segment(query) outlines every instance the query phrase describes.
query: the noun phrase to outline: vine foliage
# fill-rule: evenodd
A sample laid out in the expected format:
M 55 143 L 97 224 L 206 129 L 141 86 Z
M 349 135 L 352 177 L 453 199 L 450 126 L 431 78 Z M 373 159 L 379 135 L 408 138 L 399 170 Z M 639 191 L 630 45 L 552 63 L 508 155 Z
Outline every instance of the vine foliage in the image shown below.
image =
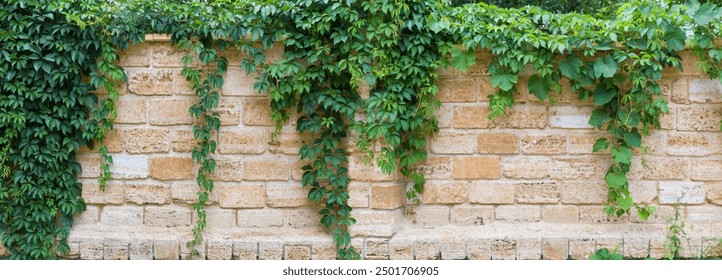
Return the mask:
M 407 199 L 417 204 L 426 179 L 414 168 L 427 159 L 427 140 L 439 129 L 434 113 L 440 105 L 436 97 L 438 69 L 451 66 L 466 72 L 480 52 L 491 56 L 488 68 L 495 93 L 489 96 L 491 111 L 488 118 L 495 119 L 513 105 L 523 69 L 534 69 L 526 85 L 530 94 L 555 104 L 563 83 L 568 83 L 581 100 L 591 100 L 596 105 L 588 124 L 608 132 L 594 144 L 594 151 L 608 150 L 614 160 L 605 177 L 609 190 L 608 215 L 623 215 L 633 210 L 645 220 L 655 207 L 637 204 L 630 198 L 628 174 L 634 154 L 646 150 L 641 139 L 660 124 L 659 117 L 669 111 L 659 83 L 664 67 L 682 68 L 680 52 L 687 47 L 699 60 L 698 67 L 712 78 L 720 78 L 722 51 L 715 43 L 722 27 L 722 8 L 709 4 L 666 5 L 653 1 L 629 1 L 607 15 L 555 14 L 531 6 L 515 9 L 483 4 L 451 5 L 451 1 L 385 0 L 378 1 L 282 0 L 250 1 L 216 0 L 171 1 L 163 4 L 153 0 L 42 1 L 4 1 L 0 13 L 0 58 L 0 91 L 0 231 L 4 245 L 9 248 L 14 258 L 52 258 L 69 250 L 67 239 L 73 216 L 85 209 L 77 177 L 81 168 L 75 157 L 78 148 L 101 141 L 112 128 L 118 84 L 127 78 L 115 64 L 118 50 L 143 41 L 147 33 L 170 34 L 171 44 L 186 52 L 182 74 L 191 83 L 198 100 L 188 111 L 197 120 L 192 131 L 198 144 L 191 154 L 197 165 L 198 201 L 192 206 L 198 217 L 189 246 L 193 256 L 202 241 L 206 223 L 204 206 L 214 188 L 216 136 L 221 124 L 216 109 L 228 64 L 223 51 L 231 49 L 244 53 L 241 69 L 259 76 L 254 88 L 268 95 L 277 135 L 296 110 L 298 132 L 313 135 L 314 141 L 299 148 L 301 160 L 306 160 L 301 184 L 309 190 L 308 200 L 322 207 L 320 222 L 332 231 L 340 259 L 360 259 L 359 251 L 351 245 L 352 208 L 348 204 L 348 139 L 352 137 L 367 163 L 377 165 L 384 173 L 398 173 L 408 180 Z M 110 179 L 110 155 L 102 145 L 98 148 L 102 158 L 101 187 Z M 286 47 L 282 59 L 267 61 L 263 51 L 276 44 Z

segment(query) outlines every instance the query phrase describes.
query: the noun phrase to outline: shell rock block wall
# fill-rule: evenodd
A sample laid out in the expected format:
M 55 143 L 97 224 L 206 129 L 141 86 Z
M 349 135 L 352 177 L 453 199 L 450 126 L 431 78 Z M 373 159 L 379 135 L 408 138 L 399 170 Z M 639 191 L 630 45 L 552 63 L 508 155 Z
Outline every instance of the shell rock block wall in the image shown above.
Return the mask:
M 666 71 L 663 79 L 664 97 L 669 101 L 671 113 L 663 117 L 661 129 L 654 131 L 644 140 L 650 151 L 636 157 L 630 174 L 631 188 L 635 201 L 657 205 L 659 210 L 645 222 L 632 215 L 611 218 L 603 213 L 608 191 L 602 178 L 611 162 L 610 154 L 591 152 L 595 139 L 603 133 L 587 125 L 594 104 L 577 100 L 566 84 L 553 107 L 527 94 L 522 78 L 516 105 L 495 123 L 486 118 L 489 111 L 487 95 L 493 93 L 483 54 L 479 56 L 479 63 L 464 73 L 454 70 L 441 71 L 438 98 L 443 102 L 438 114 L 441 131 L 429 142 L 429 160 L 421 169 L 428 178 L 421 206 L 406 205 L 404 180 L 399 176 L 386 176 L 377 168 L 364 165 L 359 155 L 349 148 L 350 203 L 357 223 L 351 227 L 353 243 L 365 259 L 585 259 L 598 248 L 613 248 L 629 258 L 664 257 L 667 221 L 677 210 L 686 224 L 687 239 L 681 251 L 684 256 L 697 257 L 712 251 L 715 238 L 722 237 L 722 133 L 718 130 L 722 112 L 722 85 L 693 70 L 693 59 L 686 57 L 687 72 Z M 86 259 L 182 259 L 191 253 L 186 248 L 195 219 L 191 206 L 196 198 L 195 167 L 190 153 L 194 144 L 189 106 L 197 100 L 181 73 L 181 53 L 162 40 L 131 47 L 121 54 L 120 66 L 124 67 L 130 81 L 121 91 L 115 128 L 106 142 L 114 159 L 111 181 L 104 192 L 98 189 L 99 155 L 87 150 L 81 153 L 83 194 L 88 210 L 77 217 L 71 236 L 72 257 Z M 308 139 L 296 133 L 294 122 L 285 126 L 277 141 L 269 144 L 272 127 L 267 97 L 252 90 L 255 77 L 243 74 L 238 53 L 226 53 L 230 63 L 218 109 L 222 122 L 218 140 L 216 187 L 206 208 L 208 224 L 200 259 L 335 259 L 336 251 L 329 234 L 320 223 L 318 209 L 307 202 L 307 189 L 302 188 L 298 148 Z M 278 57 L 282 49 L 270 49 L 268 55 Z

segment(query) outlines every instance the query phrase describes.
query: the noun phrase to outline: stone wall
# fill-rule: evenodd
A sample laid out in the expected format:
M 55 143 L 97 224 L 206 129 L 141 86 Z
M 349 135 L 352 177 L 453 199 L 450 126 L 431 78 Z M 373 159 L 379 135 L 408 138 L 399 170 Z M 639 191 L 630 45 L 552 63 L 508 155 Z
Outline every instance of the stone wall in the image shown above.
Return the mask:
M 515 106 L 495 124 L 486 118 L 489 111 L 487 95 L 493 92 L 482 55 L 479 64 L 465 73 L 453 70 L 441 72 L 439 99 L 444 103 L 438 113 L 441 131 L 429 144 L 430 158 L 422 169 L 428 179 L 421 206 L 405 205 L 405 183 L 397 176 L 386 176 L 377 168 L 363 165 L 360 155 L 350 155 L 350 203 L 358 223 L 352 227 L 353 243 L 367 259 L 584 259 L 601 247 L 616 248 L 629 258 L 663 257 L 667 218 L 679 210 L 687 226 L 688 238 L 682 253 L 689 257 L 712 253 L 713 238 L 722 236 L 722 133 L 718 130 L 722 113 L 722 85 L 695 72 L 691 59 L 684 60 L 688 73 L 665 72 L 664 95 L 670 102 L 671 113 L 662 119 L 662 128 L 645 139 L 649 154 L 636 157 L 630 175 L 634 201 L 658 205 L 658 212 L 645 222 L 632 215 L 615 218 L 603 214 L 607 193 L 603 178 L 612 158 L 606 153 L 592 153 L 592 144 L 601 133 L 586 125 L 593 108 L 591 103 L 578 101 L 566 85 L 555 106 L 524 93 L 524 79 Z M 188 107 L 197 100 L 181 74 L 181 55 L 161 39 L 125 50 L 120 61 L 130 80 L 121 92 L 115 129 L 106 142 L 114 158 L 111 181 L 104 192 L 98 189 L 99 155 L 89 151 L 81 152 L 83 196 L 89 207 L 78 217 L 70 239 L 74 257 L 85 259 L 179 259 L 189 255 L 185 246 L 195 220 L 191 205 L 196 198 L 195 168 L 190 153 L 194 144 Z M 277 144 L 268 142 L 273 129 L 266 97 L 252 90 L 253 79 L 239 69 L 239 54 L 227 53 L 230 63 L 219 108 L 222 120 L 218 141 L 216 188 L 208 205 L 208 229 L 201 257 L 209 259 L 335 259 L 335 249 L 329 233 L 319 224 L 318 208 L 308 204 L 306 189 L 301 188 L 298 149 L 306 139 L 295 132 L 294 123 L 285 126 Z M 278 57 L 282 50 L 272 49 L 268 55 Z

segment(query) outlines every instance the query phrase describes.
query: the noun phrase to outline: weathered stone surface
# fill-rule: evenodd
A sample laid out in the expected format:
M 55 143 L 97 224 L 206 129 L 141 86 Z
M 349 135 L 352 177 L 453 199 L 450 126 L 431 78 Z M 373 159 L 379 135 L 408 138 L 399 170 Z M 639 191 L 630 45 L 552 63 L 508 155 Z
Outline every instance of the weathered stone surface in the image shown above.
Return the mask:
M 476 101 L 477 92 L 479 89 L 474 79 L 441 79 L 437 85 L 439 89 L 437 96 L 441 102 L 463 102 Z
M 102 224 L 110 226 L 137 226 L 143 224 L 143 208 L 139 207 L 129 206 L 105 206 L 102 211 L 100 220 Z
M 541 210 L 540 206 L 524 205 L 517 206 L 517 205 L 504 205 L 496 207 L 495 219 L 501 221 L 515 223 L 524 223 L 537 222 L 540 220 Z
M 507 109 L 506 113 L 500 117 L 501 122 L 500 125 L 503 128 L 527 129 L 534 128 L 540 129 L 546 127 L 548 119 L 547 110 L 546 106 L 530 106 L 520 105 Z
M 171 193 L 170 186 L 162 184 L 140 183 L 130 182 L 125 185 L 125 200 L 128 202 L 138 204 L 167 204 L 171 202 Z
M 471 203 L 488 204 L 510 204 L 514 203 L 515 193 L 515 187 L 513 183 L 499 182 L 473 182 L 469 187 L 469 200 Z
M 517 241 L 517 255 L 516 259 L 521 260 L 540 260 L 542 257 L 542 242 L 541 238 L 522 238 Z
M 220 139 L 218 147 L 218 151 L 223 154 L 260 154 L 265 152 L 267 143 L 269 139 L 267 130 L 261 129 L 244 129 L 242 130 L 224 130 L 220 131 Z
M 705 191 L 702 185 L 698 183 L 680 182 L 660 182 L 659 187 L 659 202 L 665 204 L 702 204 L 705 200 Z
M 138 128 L 134 129 L 124 129 L 122 132 L 123 136 L 122 138 L 124 149 L 131 154 L 140 154 L 155 153 L 168 152 L 170 147 L 169 142 L 169 130 L 165 129 Z
M 145 209 L 145 214 L 144 225 L 154 227 L 172 227 L 187 226 L 191 225 L 191 209 L 189 208 L 177 206 L 147 206 Z
M 493 260 L 512 260 L 516 259 L 516 250 L 517 244 L 516 240 L 508 239 L 498 239 L 493 241 L 492 246 L 492 252 L 491 256 Z
M 494 122 L 488 119 L 488 115 L 491 111 L 489 107 L 485 105 L 476 105 L 474 106 L 458 106 L 454 108 L 453 126 L 456 128 L 491 128 L 497 126 Z
M 478 153 L 483 154 L 517 154 L 519 151 L 519 138 L 517 135 L 508 133 L 482 133 L 478 135 L 477 142 L 477 149 Z
M 260 184 L 244 184 L 240 185 L 234 184 L 224 184 L 216 186 L 220 196 L 220 206 L 224 208 L 263 208 L 266 204 L 266 189 L 264 185 Z
M 522 152 L 525 154 L 533 154 L 544 155 L 561 154 L 565 153 L 567 149 L 567 137 L 560 135 L 544 135 L 534 136 L 530 135 L 528 136 L 524 136 L 521 142 Z
M 430 140 L 430 148 L 433 153 L 438 154 L 471 154 L 475 152 L 477 144 L 476 140 L 477 136 L 475 134 L 466 132 L 444 132 L 442 131 Z
M 502 173 L 505 178 L 520 179 L 540 179 L 549 177 L 549 168 L 551 164 L 551 160 L 547 158 L 543 157 L 506 157 L 502 159 Z
M 396 209 L 404 204 L 406 199 L 405 194 L 404 187 L 398 184 L 378 184 L 372 186 L 370 190 L 370 200 L 369 207 L 376 209 Z
M 254 260 L 258 259 L 258 242 L 242 241 L 233 241 L 232 247 L 233 245 L 232 259 L 237 260 Z
M 554 128 L 577 129 L 590 129 L 594 128 L 588 124 L 590 118 L 592 114 L 593 108 L 591 107 L 565 106 L 561 106 L 559 107 L 555 107 L 551 109 L 549 123 L 550 127 Z
M 564 260 L 568 259 L 569 255 L 569 242 L 568 238 L 543 238 L 543 259 L 550 260 Z
M 544 206 L 542 209 L 542 221 L 552 223 L 560 223 L 575 224 L 579 222 L 579 217 L 578 210 L 576 206 L 559 205 L 552 205 L 548 206 Z
M 526 182 L 522 183 L 515 184 L 515 198 L 517 203 L 531 203 L 535 204 L 544 203 L 558 203 L 560 196 L 559 187 L 556 182 Z
M 463 203 L 467 201 L 468 185 L 466 182 L 460 182 L 456 181 L 448 182 L 438 182 L 432 181 L 426 183 L 424 189 L 422 196 L 422 202 L 426 204 L 448 204 Z M 401 192 L 401 197 L 403 197 L 403 192 Z
M 267 205 L 274 208 L 283 207 L 300 207 L 309 205 L 308 197 L 308 189 L 302 187 L 297 183 L 275 183 L 266 183 L 266 191 Z
M 276 209 L 245 209 L 237 211 L 237 226 L 245 228 L 266 228 L 281 227 L 286 223 L 286 219 L 284 214 L 282 210 Z
M 458 205 L 450 208 L 450 217 L 451 223 L 455 225 L 474 226 L 481 226 L 493 222 L 494 216 L 494 210 L 493 206 L 465 205 Z
M 501 163 L 499 158 L 495 157 L 455 157 L 453 160 L 453 175 L 454 179 L 496 179 L 501 177 Z
M 165 157 L 154 157 L 150 159 L 150 177 L 155 179 L 164 180 L 170 180 L 193 179 L 195 174 L 194 169 L 195 163 L 191 157 L 175 157 L 171 156 Z
M 189 112 L 189 108 L 197 102 L 196 98 L 187 98 L 161 99 L 155 99 L 149 100 L 148 110 L 149 120 L 150 124 L 163 126 L 170 125 L 188 125 L 194 123 L 194 119 Z

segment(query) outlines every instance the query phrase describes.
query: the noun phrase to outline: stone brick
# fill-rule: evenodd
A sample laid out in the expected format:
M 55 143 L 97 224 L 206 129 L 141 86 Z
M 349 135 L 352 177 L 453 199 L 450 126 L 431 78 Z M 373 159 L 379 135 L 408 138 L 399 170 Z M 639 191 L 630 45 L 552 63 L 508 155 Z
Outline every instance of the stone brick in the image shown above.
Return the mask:
M 205 241 L 200 244 L 195 245 L 192 249 L 185 245 L 192 240 L 190 239 L 180 240 L 180 259 L 185 260 L 206 260 L 206 243 Z M 193 249 L 197 251 L 195 255 L 191 253 Z
M 285 221 L 285 217 L 282 210 L 278 209 L 246 209 L 242 210 L 238 210 L 237 215 L 237 226 L 245 228 L 257 228 L 280 227 L 284 225 Z
M 619 237 L 601 237 L 599 238 L 595 238 L 596 242 L 596 250 L 599 250 L 605 248 L 609 250 L 611 252 L 615 252 L 622 253 L 623 249 L 623 238 Z
M 219 202 L 221 207 L 226 208 L 263 208 L 266 204 L 266 187 L 261 184 L 220 184 L 216 186 L 219 193 Z
M 153 243 L 154 255 L 154 259 L 159 260 L 179 260 L 179 242 L 176 240 L 154 240 Z
M 370 206 L 370 192 L 371 186 L 369 183 L 357 182 L 349 182 L 348 188 L 349 194 L 349 198 L 347 202 L 350 207 L 355 208 L 366 208 Z
M 243 164 L 243 170 L 244 180 L 276 180 L 285 181 L 289 179 L 290 175 L 290 168 L 288 160 L 282 157 L 275 157 L 273 158 L 256 158 L 246 159 Z
M 469 200 L 471 203 L 490 204 L 510 204 L 514 203 L 515 188 L 513 184 L 502 182 L 472 182 L 469 188 Z
M 371 186 L 370 195 L 369 206 L 374 209 L 394 209 L 398 208 L 404 204 L 406 199 L 404 187 L 398 184 L 378 184 Z
M 219 113 L 219 117 L 221 121 L 221 126 L 236 126 L 240 124 L 240 107 L 236 102 L 232 101 L 223 100 L 213 111 Z
M 492 239 L 488 238 L 472 238 L 466 241 L 467 255 L 468 259 L 473 260 L 490 260 L 492 256 Z
M 389 239 L 365 239 L 365 245 L 366 251 L 365 249 L 366 256 L 365 254 L 365 259 L 376 260 L 385 260 L 389 259 Z
M 149 174 L 148 173 L 149 167 L 148 160 L 148 156 L 137 156 L 117 155 L 113 155 L 113 162 L 110 166 L 111 177 L 117 179 L 138 179 L 147 178 Z
M 366 164 L 360 156 L 351 156 L 347 159 L 349 160 L 348 167 L 349 176 L 352 181 L 367 182 L 376 182 L 393 181 L 397 181 L 400 177 L 398 173 L 396 172 L 390 175 L 385 174 L 380 168 L 375 166 Z
M 549 177 L 549 166 L 551 165 L 551 161 L 547 158 L 527 157 L 506 157 L 501 159 L 502 173 L 506 178 L 521 179 L 540 179 Z
M 129 153 L 134 154 L 159 153 L 169 151 L 169 137 L 170 131 L 166 129 L 159 129 L 138 128 L 134 129 L 127 129 L 123 130 L 123 137 L 122 137 L 124 149 Z
M 270 126 L 274 125 L 273 121 L 271 118 L 270 102 L 267 98 L 259 99 L 249 99 L 244 99 L 242 110 L 242 115 L 243 123 L 248 126 Z
M 190 130 L 175 130 L 171 132 L 171 144 L 173 152 L 180 152 L 184 153 L 191 152 L 193 148 L 197 146 L 197 141 L 193 137 L 193 132 Z
M 128 80 L 128 91 L 133 94 L 138 95 L 171 95 L 173 92 L 173 82 L 174 74 L 172 70 L 144 69 L 127 69 L 126 72 Z
M 189 113 L 189 109 L 193 105 L 197 103 L 197 101 L 191 98 L 185 98 L 181 99 L 154 99 L 149 101 L 149 120 L 152 125 L 174 125 L 193 124 L 194 120 Z
M 586 179 L 602 174 L 595 174 L 597 170 L 597 162 L 595 158 L 590 158 L 566 157 L 560 158 L 558 157 L 553 159 L 550 170 L 550 175 L 552 179 L 561 179 L 565 180 L 570 179 Z
M 651 238 L 650 243 L 650 248 L 649 257 L 655 259 L 661 259 L 666 258 L 668 253 L 667 254 L 668 250 L 666 247 L 667 242 L 666 238 L 661 237 L 657 237 L 655 238 Z
M 472 106 L 459 106 L 454 108 L 453 113 L 453 126 L 456 128 L 491 128 L 497 126 L 494 122 L 488 119 L 488 115 L 491 111 L 489 107 L 485 105 L 476 105 Z
M 718 258 L 722 257 L 722 240 L 717 237 L 702 237 L 702 258 Z
M 474 79 L 440 79 L 437 83 L 439 91 L 437 95 L 438 99 L 442 102 L 472 102 L 477 100 L 477 91 L 479 90 L 479 86 Z
M 384 211 L 361 209 L 355 209 L 353 215 L 356 220 L 356 224 L 352 225 L 350 228 L 352 236 L 366 236 L 389 237 L 393 235 L 396 231 L 396 224 L 401 218 L 401 210 L 388 211 Z M 318 219 L 316 219 L 314 226 L 316 226 Z
M 524 182 L 515 184 L 515 199 L 517 203 L 558 203 L 560 196 L 559 187 L 556 182 Z
M 179 96 L 183 95 L 190 96 L 195 96 L 195 91 L 193 90 L 193 86 L 192 82 L 187 80 L 182 74 L 182 69 L 172 69 L 173 77 L 172 76 L 173 82 L 173 94 Z
M 145 239 L 143 240 L 131 240 L 129 244 L 129 260 L 153 260 L 153 241 Z
M 253 87 L 253 85 L 256 81 L 257 78 L 255 74 L 247 75 L 246 74 L 245 70 L 237 69 L 229 69 L 225 74 L 224 83 L 221 89 L 223 95 L 230 96 L 258 96 L 259 94 Z
M 675 107 L 671 107 L 673 108 L 669 108 L 669 112 L 661 114 L 659 118 L 660 124 L 660 128 L 663 130 L 673 130 L 677 129 L 678 109 Z
M 104 253 L 104 243 L 102 239 L 98 239 L 92 238 L 94 239 L 86 239 L 81 242 L 79 250 L 80 259 L 87 260 L 102 260 Z
M 194 179 L 194 160 L 190 157 L 154 157 L 150 159 L 150 177 L 155 179 L 164 180 Z
M 307 199 L 308 189 L 302 188 L 300 184 L 293 182 L 295 183 L 267 183 L 266 188 L 267 205 L 270 207 L 300 207 L 309 205 L 308 198 Z
M 76 157 L 76 159 L 81 166 L 81 172 L 78 177 L 81 178 L 98 178 L 101 172 L 100 165 L 101 159 L 98 154 L 86 153 L 79 153 Z
M 578 210 L 576 206 L 559 205 L 552 205 L 548 206 L 543 206 L 542 211 L 542 221 L 550 223 L 564 223 L 575 224 L 579 222 L 579 217 Z
M 685 104 L 689 103 L 689 80 L 685 78 L 679 78 L 672 82 L 671 89 L 671 101 L 678 104 Z
M 454 77 L 458 75 L 458 70 L 452 67 L 446 68 L 441 67 L 436 69 L 436 73 L 438 74 L 441 79 L 446 79 Z
M 687 156 L 692 155 L 702 156 L 712 154 L 717 147 L 711 141 L 709 136 L 698 133 L 687 134 L 689 133 L 676 133 L 668 135 L 666 148 L 666 152 L 671 155 Z
M 593 108 L 591 107 L 565 106 L 551 108 L 549 124 L 551 128 L 578 129 L 592 129 L 593 127 L 588 124 L 590 118 L 592 114 Z
M 324 228 L 320 223 L 321 216 L 318 208 L 301 208 L 299 209 L 294 209 L 286 210 L 287 216 L 287 225 L 293 228 Z M 352 214 L 357 217 L 360 211 L 358 209 Z M 377 216 L 383 215 L 382 213 Z
M 705 189 L 707 202 L 713 204 L 722 206 L 722 184 L 718 183 L 709 183 L 705 185 Z
M 258 243 L 249 241 L 233 241 L 232 259 L 237 260 L 254 260 L 258 259 Z
M 701 258 L 702 254 L 702 241 L 701 237 L 691 237 L 686 240 L 682 241 L 679 252 L 680 257 L 685 258 L 692 259 L 696 259 Z
M 283 256 L 283 243 L 279 241 L 262 241 L 264 242 L 259 242 L 259 246 L 258 257 L 259 260 L 281 260 Z
M 192 204 L 196 202 L 198 198 L 197 192 L 202 189 L 195 183 L 175 183 L 171 185 L 171 197 L 174 203 L 188 204 Z M 218 202 L 219 195 L 217 191 L 214 191 L 209 194 L 209 198 L 206 205 Z
M 647 258 L 649 255 L 649 238 L 637 237 L 624 237 L 624 256 L 627 258 L 631 258 L 638 259 Z
M 558 238 L 544 238 L 542 247 L 543 249 L 543 259 L 548 260 L 564 260 L 568 259 L 569 255 L 569 240 L 566 238 L 556 237 Z
M 519 105 L 508 109 L 505 114 L 500 117 L 500 126 L 503 128 L 511 128 L 522 129 L 537 128 L 541 129 L 546 127 L 548 119 L 547 114 L 547 108 L 544 106 L 529 106 Z
M 514 223 L 523 223 L 538 222 L 540 219 L 540 206 L 524 205 L 503 205 L 496 207 L 495 218 L 497 220 Z
M 187 226 L 191 225 L 191 209 L 189 208 L 177 206 L 169 206 L 147 206 L 145 210 L 145 217 L 144 224 L 153 227 L 172 227 Z
M 517 253 L 516 260 L 540 260 L 542 257 L 542 242 L 541 238 L 522 238 L 517 241 Z
M 336 245 L 330 240 L 328 241 L 316 241 L 312 242 L 311 249 L 312 249 L 311 256 L 311 260 L 336 260 L 337 256 L 337 252 Z M 357 251 L 362 251 L 361 249 Z
M 584 134 L 582 135 L 569 135 L 568 150 L 570 154 L 610 154 L 606 151 L 593 152 L 593 146 L 597 139 L 605 135 L 591 134 Z
M 540 154 L 544 155 L 561 154 L 566 153 L 567 147 L 567 140 L 565 136 L 557 135 L 528 135 L 523 138 L 521 142 L 522 150 L 523 154 Z
M 657 182 L 650 182 L 646 181 L 642 182 L 638 181 L 631 182 L 629 187 L 630 193 L 634 201 L 638 203 L 646 203 L 648 204 L 653 202 L 657 197 Z
M 153 67 L 183 67 L 183 57 L 188 53 L 168 44 L 160 43 L 155 43 L 151 44 L 152 48 L 152 63 Z M 191 66 L 194 66 L 198 64 L 198 61 L 196 60 Z
M 643 220 L 635 213 L 633 213 L 637 211 L 632 211 L 629 216 L 630 221 L 634 223 L 655 224 L 666 224 L 674 215 L 677 210 L 679 213 L 680 217 L 685 217 L 685 212 L 684 207 L 680 207 L 676 210 L 674 206 L 656 206 L 656 211 L 649 216 L 647 220 Z
M 244 129 L 242 130 L 224 130 L 219 132 L 220 135 L 219 140 L 218 151 L 223 154 L 260 154 L 266 151 L 266 146 L 269 139 L 267 131 L 262 129 Z
M 491 61 L 491 55 L 487 52 L 476 52 L 476 63 L 470 66 L 466 72 L 459 71 L 462 75 L 469 76 L 478 76 L 480 75 L 487 76 L 490 74 L 488 70 L 488 66 Z M 480 77 L 483 78 L 487 78 L 487 81 L 484 83 L 490 84 L 488 77 Z M 493 92 L 482 92 L 482 94 L 486 93 L 489 94 Z
M 413 249 L 413 242 L 406 240 L 391 239 L 389 242 L 389 260 L 411 260 L 414 258 Z
M 677 125 L 677 129 L 683 131 L 719 131 L 720 127 L 720 123 L 719 120 L 722 119 L 722 107 L 716 106 L 708 106 L 699 105 L 695 106 L 678 108 Z
M 276 137 L 275 141 L 268 142 L 269 145 L 268 150 L 275 154 L 278 153 L 293 155 L 299 155 L 299 149 L 305 144 L 309 144 L 313 142 L 313 138 L 309 135 L 303 134 L 297 131 L 283 131 Z M 351 150 L 356 148 L 355 144 L 349 146 L 349 153 Z M 264 138 L 268 138 L 267 136 Z
M 80 213 L 76 213 L 73 220 L 75 225 L 84 224 L 94 224 L 98 222 L 99 221 L 100 209 L 98 206 L 94 206 L 88 205 L 84 211 Z
M 471 154 L 475 152 L 477 145 L 476 139 L 477 137 L 475 134 L 466 132 L 446 132 L 442 131 L 430 140 L 430 148 L 433 154 Z
M 424 175 L 426 179 L 449 179 L 452 175 L 452 165 L 450 157 L 442 157 L 430 156 L 425 163 L 419 165 L 414 171 L 420 172 Z
M 455 225 L 472 226 L 479 226 L 487 224 L 493 222 L 494 216 L 494 210 L 493 206 L 462 205 L 458 205 L 450 208 L 450 215 L 451 223 Z
M 125 186 L 125 200 L 128 202 L 138 204 L 167 204 L 171 202 L 171 193 L 170 186 L 162 184 L 128 182 Z
M 705 191 L 702 185 L 698 183 L 688 182 L 659 182 L 659 202 L 663 204 L 702 204 L 705 200 Z
M 311 250 L 310 246 L 304 245 L 284 245 L 284 260 L 311 260 Z
M 646 165 L 642 171 L 644 179 L 663 180 L 683 179 L 688 178 L 689 170 L 689 160 L 684 158 L 654 157 L 646 157 Z M 722 170 L 722 169 L 715 169 L 718 170 Z M 720 167 L 722 167 L 721 163 Z
M 233 243 L 229 240 L 209 240 L 207 243 L 207 249 L 206 256 L 208 260 L 228 260 L 232 259 Z
M 128 242 L 124 240 L 118 240 L 106 239 L 103 243 L 103 260 L 128 260 L 129 254 Z
M 82 196 L 87 204 L 123 204 L 124 200 L 124 189 L 121 183 L 107 183 L 103 191 L 101 189 L 97 182 L 83 182 L 82 187 Z
M 101 215 L 101 223 L 105 225 L 114 226 L 137 226 L 143 224 L 143 208 L 131 206 L 107 206 L 103 208 Z
M 430 227 L 447 225 L 449 223 L 450 215 L 450 211 L 449 207 L 445 206 L 429 206 L 423 205 L 414 208 L 415 213 L 415 221 L 419 224 L 423 226 L 428 226 Z
M 718 103 L 722 102 L 722 85 L 719 80 L 707 79 L 690 79 L 689 82 L 689 101 L 696 103 Z
M 236 211 L 231 209 L 223 209 L 216 206 L 212 207 L 205 207 L 206 215 L 206 221 L 208 227 L 217 228 L 230 228 L 235 226 L 237 217 L 236 216 Z M 194 210 L 192 213 L 192 223 L 195 223 L 198 219 L 197 213 Z
M 627 214 L 620 217 L 614 216 L 607 216 L 604 210 L 604 206 L 579 206 L 579 217 L 581 223 L 590 223 L 594 224 L 605 223 L 621 223 L 626 222 L 628 218 Z
M 561 186 L 561 202 L 565 204 L 602 204 L 606 203 L 608 195 L 608 188 L 605 182 L 601 181 L 565 181 Z
M 501 163 L 499 157 L 455 157 L 453 160 L 453 175 L 454 179 L 496 179 L 501 177 Z
M 576 238 L 570 240 L 569 250 L 569 254 L 571 259 L 578 260 L 584 260 L 588 259 L 591 255 L 595 253 L 596 242 L 594 239 L 584 238 Z
M 692 159 L 691 178 L 692 180 L 705 181 L 722 181 L 722 159 Z
M 461 240 L 444 240 L 440 242 L 440 251 L 441 259 L 446 260 L 462 260 L 467 258 L 466 247 L 465 241 Z
M 483 154 L 517 154 L 519 151 L 519 138 L 517 135 L 505 133 L 483 133 L 478 135 L 477 142 L 478 145 L 477 148 L 478 153 Z
M 430 182 L 426 182 L 422 196 L 422 202 L 426 204 L 448 204 L 463 203 L 468 200 L 468 184 L 465 182 L 453 181 L 449 182 L 439 181 L 432 181 Z M 372 202 L 374 196 L 372 194 Z M 403 191 L 402 193 L 401 192 L 403 198 Z
M 493 260 L 512 260 L 516 259 L 516 250 L 517 244 L 516 240 L 508 239 L 495 239 L 492 244 L 492 254 L 491 256 Z
M 236 157 L 221 157 L 216 160 L 216 167 L 215 172 L 210 175 L 211 178 L 217 181 L 229 181 L 238 182 L 243 180 L 243 163 L 240 158 Z
M 687 211 L 687 221 L 691 223 L 719 223 L 722 219 L 722 212 L 719 206 L 707 205 L 703 206 L 690 206 L 686 207 Z
M 437 260 L 441 259 L 441 255 L 439 243 L 435 241 L 417 241 L 414 245 L 415 260 Z
M 116 102 L 117 116 L 113 123 L 124 124 L 145 124 L 147 121 L 147 105 L 145 99 L 140 99 L 132 98 L 124 96 Z
M 118 56 L 118 60 L 117 65 L 125 67 L 131 67 L 135 66 L 142 67 L 146 67 L 150 66 L 150 60 L 147 58 L 149 57 L 151 48 L 149 48 L 145 45 L 130 45 L 126 49 L 119 51 Z

